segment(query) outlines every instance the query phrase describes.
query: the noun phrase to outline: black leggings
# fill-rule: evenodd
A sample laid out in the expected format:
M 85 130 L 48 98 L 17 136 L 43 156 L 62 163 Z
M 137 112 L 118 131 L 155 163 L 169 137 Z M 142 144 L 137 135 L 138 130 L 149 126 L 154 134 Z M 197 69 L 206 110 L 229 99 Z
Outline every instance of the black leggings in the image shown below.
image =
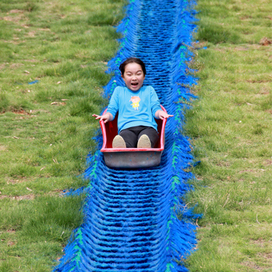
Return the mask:
M 122 130 L 119 134 L 121 136 L 122 136 L 126 143 L 126 147 L 129 148 L 133 148 L 137 147 L 137 144 L 140 137 L 144 134 L 145 134 L 149 137 L 151 144 L 152 149 L 156 144 L 159 138 L 158 132 L 152 127 L 144 126 L 134 126 L 136 127 L 131 127 L 127 129 Z

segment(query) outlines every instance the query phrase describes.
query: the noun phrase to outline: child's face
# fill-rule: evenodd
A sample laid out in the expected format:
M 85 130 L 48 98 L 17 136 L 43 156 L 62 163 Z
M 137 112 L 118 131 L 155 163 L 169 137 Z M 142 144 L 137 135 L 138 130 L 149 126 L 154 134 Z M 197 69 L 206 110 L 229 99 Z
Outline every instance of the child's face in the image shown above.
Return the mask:
M 129 89 L 133 91 L 137 91 L 142 87 L 145 76 L 142 69 L 140 65 L 136 63 L 130 63 L 125 66 L 125 70 L 123 75 L 122 76 L 123 80 L 124 80 L 126 85 Z

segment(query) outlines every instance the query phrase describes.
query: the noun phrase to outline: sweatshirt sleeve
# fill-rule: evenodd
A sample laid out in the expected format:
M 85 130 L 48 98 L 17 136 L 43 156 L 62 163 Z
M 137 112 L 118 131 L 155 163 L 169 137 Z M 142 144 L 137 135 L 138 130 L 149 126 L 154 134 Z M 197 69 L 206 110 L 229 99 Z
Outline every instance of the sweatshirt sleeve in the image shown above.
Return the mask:
M 151 102 L 151 108 L 152 114 L 155 118 L 155 113 L 159 110 L 161 110 L 160 103 L 160 102 L 156 93 L 153 87 L 151 87 L 151 93 L 150 91 L 151 95 L 150 94 Z
M 115 118 L 115 116 L 119 108 L 119 87 L 116 87 L 112 95 L 108 106 L 107 111 L 108 112 L 112 114 L 113 118 Z

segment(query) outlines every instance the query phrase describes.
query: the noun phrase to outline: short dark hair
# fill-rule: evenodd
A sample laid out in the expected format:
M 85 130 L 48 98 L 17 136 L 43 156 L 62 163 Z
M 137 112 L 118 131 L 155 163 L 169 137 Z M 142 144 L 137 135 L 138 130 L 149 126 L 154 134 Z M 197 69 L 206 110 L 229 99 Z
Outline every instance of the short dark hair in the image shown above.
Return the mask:
M 126 65 L 128 65 L 130 63 L 136 63 L 140 65 L 143 71 L 144 75 L 146 75 L 146 70 L 144 62 L 140 59 L 139 58 L 131 57 L 127 59 L 119 66 L 120 72 L 121 70 L 121 75 L 124 75 Z

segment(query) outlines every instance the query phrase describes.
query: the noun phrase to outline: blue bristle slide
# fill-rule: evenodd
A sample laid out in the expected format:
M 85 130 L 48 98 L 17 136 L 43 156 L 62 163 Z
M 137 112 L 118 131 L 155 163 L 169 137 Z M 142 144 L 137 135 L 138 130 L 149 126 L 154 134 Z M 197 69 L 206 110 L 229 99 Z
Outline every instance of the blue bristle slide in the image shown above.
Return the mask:
M 188 49 L 192 46 L 193 34 L 196 29 L 193 6 L 193 1 L 187 0 L 130 0 L 126 10 L 126 16 L 116 29 L 122 36 L 119 49 L 116 55 L 108 64 L 108 72 L 113 73 L 113 77 L 104 89 L 104 97 L 109 98 L 116 86 L 124 84 L 119 71 L 119 65 L 128 57 L 139 57 L 146 63 L 147 73 L 144 84 L 154 86 L 161 103 L 173 117 L 168 119 L 166 130 L 166 142 L 160 165 L 152 168 L 131 170 L 118 170 L 109 168 L 105 165 L 103 156 L 99 150 L 93 155 L 87 158 L 87 167 L 84 177 L 90 181 L 88 188 L 80 188 L 77 192 L 83 192 L 87 195 L 83 209 L 84 213 L 84 222 L 73 234 L 64 250 L 64 255 L 52 271 L 75 272 L 79 271 L 112 272 L 122 271 L 141 272 L 156 272 L 189 271 L 184 265 L 185 258 L 191 254 L 197 244 L 195 220 L 200 217 L 187 207 L 182 198 L 193 187 L 187 183 L 194 175 L 189 171 L 194 164 L 189 139 L 182 134 L 182 129 L 185 121 L 184 114 L 196 97 L 191 92 L 189 87 L 197 83 L 193 71 L 188 68 L 186 63 L 192 59 L 193 53 Z M 101 134 L 96 137 L 99 149 L 103 143 Z

